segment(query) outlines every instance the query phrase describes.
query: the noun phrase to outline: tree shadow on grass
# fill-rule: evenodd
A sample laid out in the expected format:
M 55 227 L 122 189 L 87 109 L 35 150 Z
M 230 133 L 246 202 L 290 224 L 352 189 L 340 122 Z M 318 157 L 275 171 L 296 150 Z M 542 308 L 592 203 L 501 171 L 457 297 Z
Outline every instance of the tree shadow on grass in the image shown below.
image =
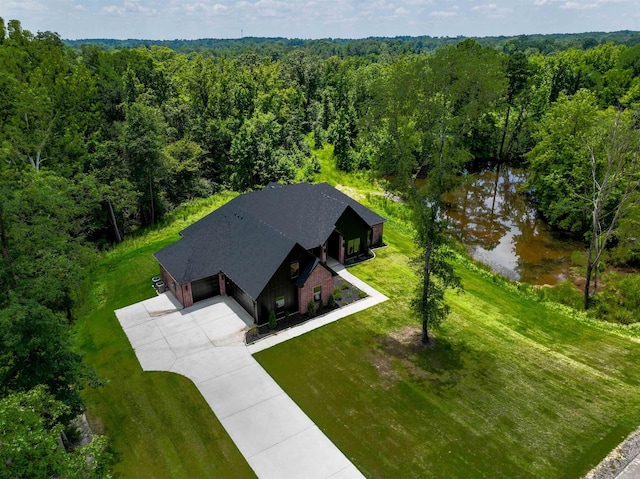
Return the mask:
M 502 382 L 492 371 L 495 359 L 483 351 L 472 350 L 467 344 L 461 341 L 454 341 L 446 337 L 435 337 L 435 346 L 427 348 L 420 341 L 421 334 L 420 327 L 416 325 L 407 325 L 380 337 L 376 341 L 378 346 L 372 354 L 371 361 L 380 374 L 383 387 L 389 387 L 402 380 L 408 381 L 426 386 L 434 386 L 444 391 L 453 388 L 466 378 L 473 375 L 473 381 L 479 386 L 489 383 L 493 386 Z

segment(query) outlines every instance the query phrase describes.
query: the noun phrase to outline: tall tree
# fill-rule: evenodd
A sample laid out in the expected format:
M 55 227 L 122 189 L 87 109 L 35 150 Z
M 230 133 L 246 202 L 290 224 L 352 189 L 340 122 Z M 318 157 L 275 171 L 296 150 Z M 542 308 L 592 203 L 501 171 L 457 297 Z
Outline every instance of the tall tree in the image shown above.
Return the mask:
M 82 411 L 83 403 L 80 394 L 84 378 L 81 356 L 71 350 L 72 342 L 68 324 L 62 316 L 32 301 L 18 303 L 14 301 L 0 312 L 0 397 L 5 396 L 13 391 L 26 391 L 41 384 L 45 385 L 57 400 L 61 401 L 69 408 L 65 417 L 67 421 Z
M 112 461 L 112 457 L 106 449 L 106 438 L 98 436 L 94 437 L 88 445 L 76 448 L 73 452 L 67 452 L 61 444 L 60 438 L 65 428 L 62 419 L 70 411 L 66 405 L 50 396 L 44 387 L 38 386 L 31 390 L 12 394 L 0 400 L 0 478 L 25 479 L 57 477 L 71 479 L 107 479 L 111 477 L 108 469 Z
M 166 127 L 164 120 L 160 112 L 156 107 L 149 105 L 144 97 L 126 107 L 126 119 L 122 134 L 122 147 L 129 166 L 133 183 L 139 193 L 139 209 L 142 225 L 154 224 L 160 214 L 158 183 L 164 174 L 164 165 L 162 161 L 162 153 L 164 146 L 164 134 Z
M 527 184 L 538 202 L 539 209 L 552 226 L 577 234 L 582 234 L 589 229 L 590 219 L 582 198 L 590 196 L 591 173 L 585 141 L 596 120 L 598 110 L 596 97 L 591 91 L 581 89 L 572 97 L 561 94 L 557 102 L 550 107 L 540 122 L 536 135 L 537 143 L 527 156 L 530 174 Z M 575 191 L 578 195 L 566 194 Z
M 514 106 L 516 97 L 526 88 L 529 79 L 530 71 L 527 56 L 521 52 L 517 52 L 507 58 L 506 73 L 508 83 L 506 101 L 507 108 L 504 120 L 498 156 L 498 162 L 504 162 L 508 149 L 505 152 L 505 142 L 509 125 L 511 111 Z
M 591 189 L 590 196 L 584 199 L 590 207 L 591 221 L 590 237 L 586 270 L 586 278 L 584 290 L 584 308 L 589 309 L 593 283 L 593 291 L 597 290 L 598 272 L 602 256 L 618 224 L 619 218 L 640 199 L 635 195 L 640 185 L 640 133 L 633 126 L 629 113 L 608 111 L 602 113 L 592 132 L 585 138 L 589 158 L 591 178 Z

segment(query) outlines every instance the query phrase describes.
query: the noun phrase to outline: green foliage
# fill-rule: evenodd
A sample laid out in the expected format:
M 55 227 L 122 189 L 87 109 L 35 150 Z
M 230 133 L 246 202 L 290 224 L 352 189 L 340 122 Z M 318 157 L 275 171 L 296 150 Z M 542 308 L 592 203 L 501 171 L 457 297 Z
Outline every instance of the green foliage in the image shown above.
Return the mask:
M 595 295 L 595 313 L 596 317 L 608 321 L 624 324 L 631 324 L 640 321 L 640 276 L 635 274 L 626 274 L 622 275 L 612 274 L 607 274 L 603 280 L 604 286 L 603 290 Z
M 575 287 L 572 281 L 568 280 L 565 280 L 550 288 L 543 288 L 542 291 L 544 299 L 562 304 L 577 309 L 581 309 L 583 301 L 582 294 Z
M 0 396 L 5 396 L 13 391 L 26 391 L 39 385 L 46 385 L 56 399 L 63 402 L 72 416 L 66 416 L 67 421 L 82 410 L 83 404 L 80 394 L 84 378 L 81 356 L 72 350 L 71 336 L 65 319 L 59 315 L 31 300 L 23 304 L 12 303 L 0 311 Z
M 428 177 L 428 206 L 438 205 L 440 193 L 456 182 L 455 173 L 473 156 L 516 158 L 538 143 L 528 158 L 532 173 L 531 188 L 545 216 L 558 227 L 581 233 L 590 218 L 567 191 L 584 194 L 582 138 L 594 136 L 584 126 L 607 105 L 631 109 L 640 102 L 639 48 L 617 45 L 637 41 L 632 33 L 490 38 L 467 41 L 426 37 L 351 41 L 339 40 L 305 42 L 258 39 L 165 43 L 192 53 L 186 54 L 142 43 L 132 48 L 85 46 L 70 50 L 53 32 L 30 33 L 13 19 L 0 29 L 0 291 L 0 307 L 31 307 L 36 304 L 69 315 L 94 254 L 86 239 L 103 248 L 114 241 L 127 243 L 103 255 L 107 262 L 124 255 L 127 262 L 153 243 L 157 249 L 193 218 L 232 196 L 231 192 L 206 201 L 195 199 L 226 188 L 246 189 L 295 178 L 358 186 L 368 203 L 389 217 L 390 237 L 406 247 L 412 231 L 410 207 L 381 196 L 369 167 L 404 195 L 415 177 Z M 637 214 L 630 210 L 617 225 L 610 261 L 637 263 Z M 121 288 L 120 304 L 110 303 L 102 293 L 118 282 L 111 276 L 92 290 L 100 305 L 109 305 L 95 328 L 108 324 L 107 313 L 148 291 Z M 127 402 L 144 382 L 130 369 L 135 379 L 108 398 L 154 425 L 153 413 Z M 111 404 L 102 408 L 111 428 L 128 440 L 135 434 L 119 421 Z M 198 452 L 189 457 L 194 469 L 169 468 L 174 474 L 203 475 Z M 167 449 L 151 444 L 147 456 L 179 461 Z M 116 375 L 90 343 L 87 347 L 110 379 Z M 168 400 L 158 417 L 168 420 L 175 401 Z M 151 460 L 141 459 L 138 471 L 156 470 Z M 311 156 L 304 138 L 313 136 L 316 149 Z M 91 340 L 98 344 L 108 341 L 96 333 Z M 158 224 L 143 235 L 139 227 Z M 400 281 L 389 287 L 401 293 Z M 172 381 L 164 377 L 156 382 L 163 385 Z M 539 121 L 542 129 L 534 135 L 534 127 Z
M 342 300 L 342 293 L 340 289 L 340 288 L 335 287 L 332 295 L 335 300 L 338 301 Z
M 640 267 L 640 239 L 637 234 L 640 229 L 640 202 L 637 198 L 633 198 L 630 207 L 621 215 L 619 223 L 613 233 L 615 243 L 615 247 L 609 253 L 608 258 L 613 264 L 622 265 L 629 265 L 633 267 Z
M 39 386 L 26 392 L 14 393 L 0 400 L 0 441 L 3 445 L 0 449 L 0 478 L 23 478 L 27 479 L 38 478 L 61 477 L 72 479 L 106 479 L 112 477 L 108 471 L 113 459 L 106 449 L 107 445 L 104 437 L 96 436 L 88 445 L 76 448 L 73 452 L 66 452 L 59 442 L 64 427 L 60 420 L 69 414 L 68 408 L 61 402 L 57 401 L 47 393 L 45 387 Z
M 277 320 L 276 315 L 274 311 L 271 311 L 268 318 L 268 323 L 269 329 L 274 330 L 276 329 L 277 325 Z
M 585 203 L 581 198 L 588 195 L 591 176 L 588 151 L 585 140 L 592 132 L 598 111 L 596 97 L 589 90 L 580 90 L 572 98 L 562 94 L 556 103 L 550 107 L 541 122 L 537 135 L 538 143 L 528 155 L 529 167 L 531 175 L 527 183 L 538 202 L 540 209 L 551 225 L 576 233 L 583 233 L 588 230 L 589 218 Z
M 327 301 L 327 306 L 330 308 L 332 308 L 336 306 L 336 300 L 334 294 L 330 294 Z
M 92 250 L 84 242 L 83 237 L 91 231 L 86 219 L 94 193 L 90 186 L 86 188 L 47 171 L 36 172 L 28 168 L 24 172 L 1 171 L 0 178 L 0 246 L 2 253 L 0 260 L 0 288 L 5 291 L 0 297 L 0 306 L 5 306 L 12 294 L 21 299 L 32 299 L 56 311 L 62 311 L 69 314 L 74 301 L 74 295 L 84 277 L 84 270 L 93 260 Z
M 309 317 L 314 317 L 316 313 L 317 307 L 316 303 L 312 300 L 310 300 L 307 304 L 307 313 Z

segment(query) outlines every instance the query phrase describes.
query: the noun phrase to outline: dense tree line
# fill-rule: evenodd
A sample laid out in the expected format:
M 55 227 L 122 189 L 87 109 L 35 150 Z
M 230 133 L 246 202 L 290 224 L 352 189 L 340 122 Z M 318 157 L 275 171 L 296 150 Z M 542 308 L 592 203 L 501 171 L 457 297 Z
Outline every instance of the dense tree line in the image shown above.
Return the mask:
M 617 32 L 598 32 L 567 34 L 541 34 L 510 36 L 478 37 L 442 37 L 420 36 L 373 37 L 362 39 L 328 38 L 322 39 L 299 39 L 252 37 L 245 37 L 234 39 L 220 39 L 212 38 L 192 40 L 95 39 L 63 40 L 67 44 L 74 47 L 90 44 L 106 49 L 119 49 L 157 46 L 166 47 L 181 53 L 198 53 L 231 57 L 250 51 L 277 60 L 294 50 L 303 50 L 326 59 L 333 56 L 343 58 L 356 56 L 374 58 L 431 52 L 443 46 L 454 45 L 467 39 L 473 40 L 480 44 L 508 53 L 520 51 L 547 55 L 571 48 L 584 50 L 608 43 L 619 45 L 634 46 L 640 43 L 637 32 L 627 31 Z
M 413 203 L 423 264 L 417 306 L 424 323 L 424 342 L 428 341 L 428 327 L 439 322 L 447 313 L 443 290 L 460 284 L 446 261 L 447 226 L 443 216 L 443 193 L 452 188 L 471 160 L 520 163 L 530 170 L 528 190 L 551 225 L 584 238 L 594 255 L 589 265 L 597 273 L 603 249 L 620 263 L 638 265 L 640 258 L 638 239 L 637 164 L 640 92 L 640 36 L 626 31 L 619 34 L 472 40 L 409 38 L 345 41 L 323 40 L 309 42 L 259 39 L 210 43 L 129 46 L 120 42 L 67 46 L 55 33 L 29 33 L 15 20 L 0 23 L 0 356 L 0 411 L 19 415 L 16 404 L 28 404 L 23 425 L 36 424 L 48 434 L 83 409 L 80 392 L 90 377 L 71 345 L 70 327 L 78 291 L 98 250 L 120 241 L 139 228 L 155 224 L 166 212 L 187 200 L 224 189 L 249 190 L 271 182 L 311 178 L 318 167 L 311 147 L 331 143 L 338 167 L 348 171 L 370 170 Z M 36 417 L 51 400 L 59 413 L 40 422 Z M 629 175 L 611 181 L 612 173 L 620 169 Z M 3 426 L 2 434 L 15 434 Z

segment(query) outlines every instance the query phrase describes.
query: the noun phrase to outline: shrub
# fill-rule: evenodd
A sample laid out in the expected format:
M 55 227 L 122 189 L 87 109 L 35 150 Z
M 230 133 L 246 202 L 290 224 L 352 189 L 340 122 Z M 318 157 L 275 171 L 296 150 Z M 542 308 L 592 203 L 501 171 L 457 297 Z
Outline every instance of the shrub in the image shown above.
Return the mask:
M 259 333 L 258 326 L 255 324 L 253 324 L 249 329 L 247 333 L 247 336 L 250 338 L 255 338 L 257 337 Z
M 337 288 L 334 289 L 334 294 L 331 296 L 333 296 L 335 301 L 339 301 L 342 299 L 342 295 L 341 291 Z
M 603 282 L 605 286 L 602 292 L 598 293 L 595 297 L 596 303 L 596 316 L 604 320 L 624 324 L 629 324 L 637 322 L 640 315 L 640 276 L 636 275 L 622 275 L 613 273 L 603 277 Z
M 341 289 L 344 290 L 348 289 L 349 288 L 349 284 L 346 282 L 342 282 L 340 286 Z
M 333 308 L 331 307 L 335 307 L 336 303 L 335 299 L 333 294 L 330 294 L 327 301 L 327 306 Z
M 539 292 L 541 292 L 546 300 L 557 302 L 571 307 L 577 309 L 581 309 L 583 306 L 583 296 L 574 286 L 570 280 L 566 280 L 550 288 L 540 288 Z
M 276 316 L 274 311 L 271 311 L 269 315 L 268 323 L 269 329 L 273 330 L 276 329 L 277 325 L 277 321 Z
M 368 296 L 364 291 L 360 290 L 358 292 L 358 298 L 362 299 L 367 297 Z
M 584 267 L 587 261 L 587 256 L 584 251 L 583 251 L 576 250 L 571 253 L 571 265 L 573 266 L 585 268 Z
M 316 305 L 314 301 L 312 300 L 310 300 L 307 305 L 307 314 L 311 317 L 315 316 L 316 310 Z

